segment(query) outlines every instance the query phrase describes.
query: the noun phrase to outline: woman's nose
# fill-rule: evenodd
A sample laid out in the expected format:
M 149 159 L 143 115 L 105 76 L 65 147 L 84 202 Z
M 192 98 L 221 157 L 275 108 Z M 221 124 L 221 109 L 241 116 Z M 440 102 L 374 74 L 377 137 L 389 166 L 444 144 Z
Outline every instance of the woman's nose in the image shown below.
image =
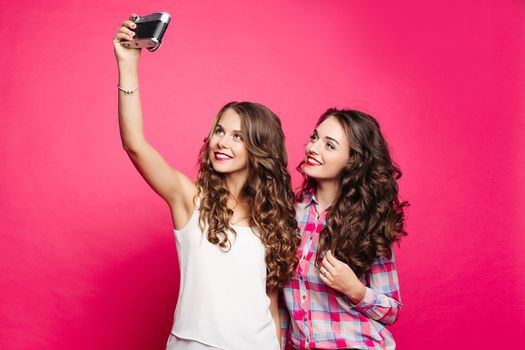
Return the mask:
M 311 153 L 318 154 L 319 141 L 315 141 L 317 142 L 310 142 L 307 146 L 307 152 Z
M 220 138 L 219 137 L 218 143 L 217 143 L 220 148 L 228 148 L 229 143 L 228 139 L 229 139 L 227 135 L 225 135 Z

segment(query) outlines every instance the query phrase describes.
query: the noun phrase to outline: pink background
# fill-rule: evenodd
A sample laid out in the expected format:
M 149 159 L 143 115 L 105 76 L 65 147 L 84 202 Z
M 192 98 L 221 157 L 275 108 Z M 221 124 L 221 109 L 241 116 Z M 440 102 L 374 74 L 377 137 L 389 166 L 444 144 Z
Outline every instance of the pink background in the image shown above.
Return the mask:
M 404 176 L 400 182 L 402 197 L 413 203 L 408 212 L 408 236 L 397 251 L 404 312 L 392 329 L 400 349 L 500 349 L 521 343 L 525 327 L 524 218 L 524 109 L 524 2 L 519 0 L 442 2 L 404 1 L 198 1 L 36 1 L 22 0 L 0 3 L 2 50 L 0 57 L 0 349 L 162 349 L 169 333 L 178 290 L 178 273 L 175 245 L 167 207 L 144 183 L 121 149 L 117 125 L 117 73 L 111 40 L 121 21 L 130 14 L 166 10 L 174 16 L 163 46 L 157 53 L 142 52 L 141 87 L 147 136 L 172 165 L 194 178 L 197 152 L 216 112 L 229 100 L 254 100 L 270 106 L 283 119 L 293 169 L 302 157 L 302 148 L 319 114 L 331 106 L 364 109 L 379 119 Z

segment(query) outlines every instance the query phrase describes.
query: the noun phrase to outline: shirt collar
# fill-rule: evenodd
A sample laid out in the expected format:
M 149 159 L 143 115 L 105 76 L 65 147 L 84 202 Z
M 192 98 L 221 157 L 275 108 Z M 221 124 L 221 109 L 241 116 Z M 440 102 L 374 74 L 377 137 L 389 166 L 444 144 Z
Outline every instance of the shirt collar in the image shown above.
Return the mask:
M 313 204 L 316 208 L 317 211 L 319 208 L 319 203 L 313 191 L 304 194 L 302 204 L 303 204 L 305 209 L 310 207 Z M 332 205 L 325 209 L 323 213 L 319 213 L 322 214 L 326 214 L 331 210 L 332 206 Z
M 305 196 L 303 202 L 306 208 L 307 207 L 308 207 L 312 205 L 312 204 L 317 205 L 319 204 L 314 192 L 312 192 L 305 194 Z

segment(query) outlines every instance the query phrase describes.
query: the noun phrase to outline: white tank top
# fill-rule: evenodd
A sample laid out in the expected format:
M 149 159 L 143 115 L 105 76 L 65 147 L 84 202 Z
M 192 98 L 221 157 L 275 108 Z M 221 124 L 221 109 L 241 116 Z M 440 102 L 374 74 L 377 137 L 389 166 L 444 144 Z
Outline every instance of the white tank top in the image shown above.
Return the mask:
M 199 225 L 199 211 L 197 207 L 185 227 L 175 231 L 180 272 L 180 287 L 178 300 L 175 312 L 172 333 L 178 337 L 199 342 L 203 344 L 226 350 L 278 350 L 279 346 L 275 325 L 269 309 L 270 300 L 266 293 L 266 278 L 265 247 L 250 227 L 232 225 L 237 234 L 229 233 L 231 251 L 225 252 L 207 240 L 207 224 L 203 234 Z

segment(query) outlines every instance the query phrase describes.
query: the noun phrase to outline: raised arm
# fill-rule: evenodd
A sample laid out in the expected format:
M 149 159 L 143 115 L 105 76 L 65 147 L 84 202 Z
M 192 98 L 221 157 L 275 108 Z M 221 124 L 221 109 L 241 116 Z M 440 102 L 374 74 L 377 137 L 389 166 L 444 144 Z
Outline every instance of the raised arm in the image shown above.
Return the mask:
M 132 21 L 128 20 L 123 22 L 118 32 L 113 39 L 114 49 L 119 72 L 118 109 L 120 133 L 122 145 L 136 168 L 152 189 L 164 199 L 170 207 L 175 228 L 182 228 L 189 220 L 194 208 L 193 199 L 196 193 L 196 187 L 194 183 L 181 173 L 170 167 L 160 154 L 148 143 L 144 135 L 140 96 L 138 72 L 138 65 L 141 49 L 127 49 L 119 43 L 124 40 L 131 40 L 134 34 L 133 29 L 135 25 Z

